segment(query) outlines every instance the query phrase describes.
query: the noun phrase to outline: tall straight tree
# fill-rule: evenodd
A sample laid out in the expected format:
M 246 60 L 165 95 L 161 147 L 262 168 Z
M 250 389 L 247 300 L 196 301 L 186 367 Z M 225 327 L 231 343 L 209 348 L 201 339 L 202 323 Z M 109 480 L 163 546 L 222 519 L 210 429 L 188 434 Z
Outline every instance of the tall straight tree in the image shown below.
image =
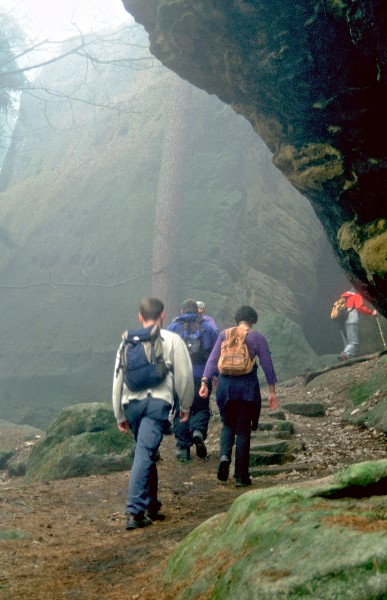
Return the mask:
M 184 172 L 184 166 L 187 142 L 187 132 L 191 105 L 192 87 L 189 83 L 177 77 L 171 88 L 166 117 L 156 204 L 153 252 L 153 270 L 152 293 L 163 300 L 165 304 L 167 321 L 171 318 L 177 309 L 177 295 L 176 274 L 178 262 L 177 258 L 178 250 L 179 218 Z

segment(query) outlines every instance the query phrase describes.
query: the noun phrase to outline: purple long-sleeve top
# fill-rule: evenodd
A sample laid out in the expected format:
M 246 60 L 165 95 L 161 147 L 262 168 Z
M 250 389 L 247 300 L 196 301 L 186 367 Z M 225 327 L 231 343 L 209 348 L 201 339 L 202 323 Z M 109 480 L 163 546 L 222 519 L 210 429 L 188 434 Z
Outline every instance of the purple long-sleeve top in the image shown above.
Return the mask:
M 277 378 L 272 361 L 268 344 L 266 338 L 259 332 L 251 330 L 246 337 L 246 343 L 248 347 L 251 358 L 257 355 L 260 365 L 263 370 L 268 384 L 273 384 L 277 382 Z M 204 371 L 203 376 L 210 378 L 219 374 L 218 368 L 218 364 L 221 348 L 221 343 L 226 339 L 225 331 L 222 331 L 219 336 L 207 361 Z

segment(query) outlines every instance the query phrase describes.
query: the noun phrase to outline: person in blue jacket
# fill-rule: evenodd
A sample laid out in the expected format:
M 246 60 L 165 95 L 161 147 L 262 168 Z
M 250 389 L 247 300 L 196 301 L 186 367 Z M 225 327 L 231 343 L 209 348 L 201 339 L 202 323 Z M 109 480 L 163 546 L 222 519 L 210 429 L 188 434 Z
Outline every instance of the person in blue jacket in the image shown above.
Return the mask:
M 206 441 L 209 420 L 211 415 L 209 401 L 211 388 L 206 399 L 199 396 L 199 391 L 205 365 L 217 339 L 218 334 L 207 322 L 202 319 L 198 312 L 198 307 L 196 301 L 192 299 L 186 299 L 181 306 L 180 313 L 166 329 L 178 334 L 186 344 L 191 358 L 194 381 L 194 398 L 188 421 L 181 423 L 179 417 L 180 404 L 178 398 L 174 399 L 176 403 L 173 422 L 177 451 L 177 457 L 182 463 L 190 460 L 190 449 L 193 443 L 196 447 L 196 453 L 199 458 L 205 458 L 207 454 Z

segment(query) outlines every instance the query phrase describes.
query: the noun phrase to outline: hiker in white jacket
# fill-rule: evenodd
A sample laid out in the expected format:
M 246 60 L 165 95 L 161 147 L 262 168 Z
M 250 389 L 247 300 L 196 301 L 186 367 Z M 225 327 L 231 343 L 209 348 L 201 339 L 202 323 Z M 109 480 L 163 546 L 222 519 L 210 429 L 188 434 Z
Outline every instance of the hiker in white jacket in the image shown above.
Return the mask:
M 118 428 L 124 433 L 128 433 L 129 429 L 133 432 L 136 442 L 134 458 L 129 482 L 128 499 L 125 512 L 127 516 L 126 529 L 131 530 L 151 525 L 153 520 L 161 520 L 165 517 L 159 513 L 161 503 L 157 496 L 157 483 L 158 479 L 156 461 L 156 455 L 164 433 L 169 429 L 169 414 L 173 406 L 175 391 L 180 400 L 180 416 L 182 423 L 188 420 L 194 392 L 191 360 L 186 346 L 180 336 L 162 328 L 160 332 L 162 343 L 164 361 L 168 369 L 165 379 L 155 387 L 133 392 L 125 385 L 122 368 L 120 369 L 120 352 L 122 344 L 118 350 L 114 372 L 112 402 Z M 140 304 L 139 320 L 144 328 L 156 324 L 162 327 L 164 316 L 164 304 L 156 298 L 144 298 Z

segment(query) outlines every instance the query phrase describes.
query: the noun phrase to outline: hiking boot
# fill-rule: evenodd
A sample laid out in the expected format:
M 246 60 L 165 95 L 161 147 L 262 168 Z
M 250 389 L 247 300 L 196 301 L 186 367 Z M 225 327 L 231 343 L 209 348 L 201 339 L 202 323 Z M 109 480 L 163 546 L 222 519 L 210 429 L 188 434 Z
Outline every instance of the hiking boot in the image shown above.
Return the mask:
M 159 512 L 162 506 L 161 502 L 157 500 L 157 501 L 154 506 L 150 506 L 147 511 L 146 514 L 152 521 L 164 521 L 165 519 L 165 515 Z
M 188 448 L 180 448 L 176 453 L 176 458 L 182 463 L 186 463 L 190 461 L 190 449 Z
M 163 429 L 163 434 L 167 436 L 173 434 L 173 428 L 172 423 L 168 420 L 169 421 L 165 421 Z
M 207 455 L 207 449 L 204 442 L 203 435 L 200 431 L 194 431 L 192 437 L 194 445 L 195 443 L 196 449 L 196 455 L 200 458 L 204 459 Z
M 229 471 L 230 461 L 227 455 L 222 455 L 219 460 L 218 467 L 217 476 L 220 481 L 227 481 L 229 473 Z
M 147 516 L 143 513 L 140 513 L 136 515 L 131 514 L 127 514 L 126 519 L 126 530 L 132 530 L 146 527 L 152 524 L 152 520 Z
M 147 516 L 151 519 L 152 523 L 154 521 L 164 521 L 166 517 L 165 514 L 158 512 L 147 511 Z
M 247 478 L 235 478 L 235 486 L 238 487 L 246 487 L 251 485 L 252 483 L 251 479 L 249 477 Z

